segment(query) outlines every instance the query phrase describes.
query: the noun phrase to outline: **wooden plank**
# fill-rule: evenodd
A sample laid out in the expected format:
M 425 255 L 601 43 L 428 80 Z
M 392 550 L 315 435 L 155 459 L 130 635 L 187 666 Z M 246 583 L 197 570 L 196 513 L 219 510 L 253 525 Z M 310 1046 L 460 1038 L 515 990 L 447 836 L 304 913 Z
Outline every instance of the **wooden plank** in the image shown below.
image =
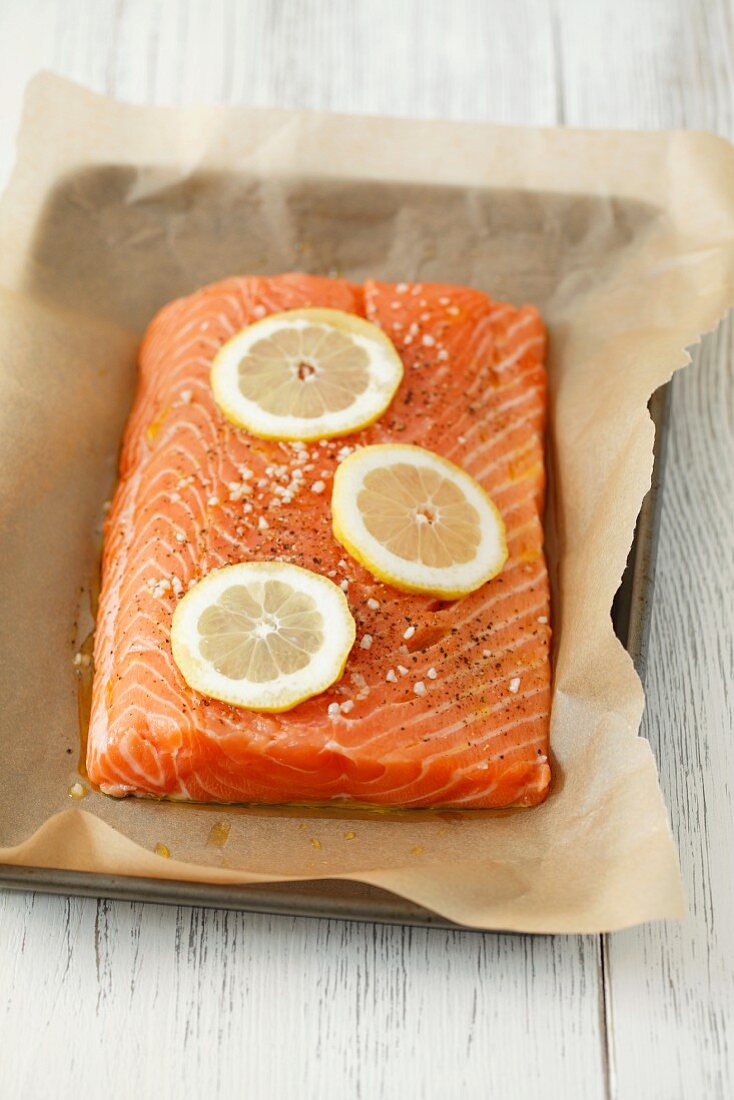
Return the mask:
M 732 611 L 734 604 L 734 494 L 731 472 L 734 467 L 734 325 L 731 320 L 703 346 L 699 368 L 676 381 L 664 501 L 651 642 L 647 714 L 644 729 L 658 757 L 664 794 L 671 808 L 691 912 L 682 924 L 649 925 L 608 938 L 609 1010 L 613 1025 L 611 1053 L 619 1097 L 730 1097 L 734 1088 L 734 966 L 734 879 L 732 875 L 734 748 L 734 717 Z
M 734 328 L 730 319 L 715 335 L 704 340 L 699 367 L 676 377 L 651 637 L 644 732 L 658 757 L 663 790 L 671 810 L 691 912 L 685 923 L 652 925 L 609 937 L 605 951 L 613 1094 L 621 1098 L 726 1097 L 734 1093 L 734 1045 L 730 1036 L 734 1009 L 734 886 L 732 877 L 734 753 L 734 646 L 731 627 L 734 602 L 734 388 L 732 374 Z M 731 5 L 724 0 L 702 3 L 662 0 L 635 6 L 634 36 L 630 34 L 630 5 L 607 1 L 590 5 L 564 4 L 564 84 L 569 123 L 576 125 L 703 128 L 734 136 L 734 37 Z
M 590 1061 L 599 1061 L 597 939 L 510 937 L 388 927 L 0 893 L 0 1054 L 3 1064 L 2 1095 L 35 1098 L 52 1081 L 56 1097 L 103 1093 L 110 1100 L 139 1096 L 171 1097 L 185 1095 L 343 1098 L 348 1096 L 402 1100 L 407 1096 L 536 1097 L 542 1084 L 546 1096 L 602 1097 L 603 1089 L 588 1073 Z
M 598 938 L 534 939 L 369 926 L 6 894 L 0 896 L 0 1045 L 13 1052 L 4 1083 L 10 1096 L 33 1096 L 51 1080 L 57 1096 L 76 1094 L 82 1081 L 104 1082 L 107 1096 L 176 1096 L 185 1077 L 187 1095 L 240 1095 L 290 1097 L 512 1096 L 603 1096 L 605 1042 Z M 448 27 L 443 4 L 362 0 L 355 4 L 282 2 L 148 4 L 147 2 L 6 3 L 0 15 L 0 61 L 22 39 L 11 69 L 16 84 L 42 65 L 126 99 L 171 103 L 200 99 L 417 115 L 554 122 L 556 74 L 551 21 L 546 0 L 526 0 L 513 6 L 512 17 L 485 2 L 454 4 Z M 515 62 L 520 50 L 531 56 L 533 81 Z M 29 30 L 36 22 L 45 24 L 37 39 Z
M 104 1032 L 142 1094 L 163 1020 L 158 1063 L 166 1091 L 176 1087 L 176 1063 L 184 1063 L 191 1086 L 226 1095 L 240 1085 L 244 1059 L 256 1063 L 256 1079 L 270 1096 L 362 1085 L 362 1095 L 416 1095 L 416 1065 L 425 1094 L 493 1094 L 597 1095 L 603 1087 L 603 1036 L 599 1028 L 597 952 L 594 939 L 536 941 L 287 920 L 4 895 L 0 949 L 0 1054 L 12 1049 L 10 1095 L 33 1095 L 40 1081 L 59 1081 L 58 1096 L 74 1092 L 71 1024 L 98 1040 Z M 0 165 L 10 163 L 8 120 L 14 119 L 23 80 L 43 64 L 124 98 L 164 102 L 217 99 L 348 110 L 597 126 L 704 126 L 731 135 L 734 78 L 730 5 L 724 0 L 619 0 L 452 4 L 449 16 L 439 2 L 245 3 L 48 2 L 8 0 L 0 9 L 0 104 L 4 126 Z M 614 1094 L 632 1098 L 731 1094 L 734 1072 L 724 1030 L 733 1008 L 730 862 L 732 761 L 725 734 L 732 729 L 730 606 L 732 602 L 731 480 L 723 475 L 732 467 L 731 328 L 706 345 L 702 372 L 678 379 L 649 675 L 647 732 L 660 756 L 664 788 L 673 812 L 694 914 L 683 925 L 655 926 L 611 937 L 606 953 Z M 290 1070 L 271 1043 L 277 1033 L 293 1035 Z M 46 1038 L 40 1055 L 23 1041 L 38 1021 Z M 102 970 L 89 966 L 95 922 Z M 314 1026 L 312 990 L 327 990 Z M 86 1001 L 104 1006 L 100 1014 L 75 1016 Z M 94 1054 L 96 1068 L 109 1071 L 103 1054 Z M 234 1010 L 222 997 L 235 987 Z

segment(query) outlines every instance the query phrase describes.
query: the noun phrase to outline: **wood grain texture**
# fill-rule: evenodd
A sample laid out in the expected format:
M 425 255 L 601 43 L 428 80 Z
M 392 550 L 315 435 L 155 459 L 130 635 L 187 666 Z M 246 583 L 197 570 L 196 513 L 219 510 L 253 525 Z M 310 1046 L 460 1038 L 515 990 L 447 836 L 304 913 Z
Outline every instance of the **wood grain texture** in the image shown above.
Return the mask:
M 734 394 L 732 390 L 732 323 L 704 342 L 701 368 L 676 379 L 644 727 L 657 753 L 689 892 L 692 914 L 683 924 L 657 925 L 608 937 L 531 938 L 413 930 L 0 892 L 0 1097 L 77 1096 L 346 1097 L 617 1097 L 623 1100 L 732 1095 L 734 1056 L 726 1033 L 734 1013 L 734 902 L 730 852 L 734 834 L 733 650 L 731 620 L 734 592 Z M 249 0 L 1 0 L 0 16 L 0 173 L 7 173 L 24 82 L 43 66 L 125 99 L 160 103 L 205 100 L 523 123 L 621 127 L 693 126 L 734 136 L 734 16 L 728 0 L 453 0 Z
M 54 1096 L 87 1095 L 84 1082 L 105 1083 L 103 1093 L 110 1100 L 139 1096 L 379 1098 L 394 1100 L 424 1096 L 531 1097 L 527 1049 L 517 1033 L 540 1035 L 547 1061 L 542 1076 L 554 1086 L 550 1095 L 602 1097 L 602 1077 L 591 1070 L 600 1061 L 596 978 L 596 938 L 567 940 L 451 933 L 130 904 L 5 894 L 2 920 L 5 963 L 0 978 L 0 1042 L 14 1057 L 3 1057 L 2 1096 L 38 1097 L 54 1081 Z
M 734 326 L 731 319 L 704 343 L 699 367 L 676 380 L 663 507 L 650 654 L 648 702 L 643 732 L 651 741 L 659 762 L 662 786 L 672 814 L 691 911 L 685 922 L 647 926 L 607 938 L 609 1016 L 612 1020 L 611 1055 L 620 1097 L 730 1097 L 734 1080 L 734 927 L 734 879 L 732 875 L 734 746 L 732 717 L 734 713 L 732 611 L 734 604 L 734 481 L 732 477 L 734 444 Z
M 643 732 L 653 745 L 679 848 L 691 915 L 683 922 L 648 926 L 605 938 L 606 991 L 610 1032 L 610 1077 L 613 1094 L 625 1098 L 728 1097 L 734 1089 L 734 883 L 732 853 L 734 841 L 734 688 L 734 476 L 734 326 L 731 318 L 703 342 L 697 368 L 676 376 L 665 481 Z M 579 125 L 704 128 L 734 138 L 734 9 L 727 1 L 696 4 L 658 0 L 637 6 L 637 44 L 630 40 L 627 4 L 565 5 L 568 48 L 564 57 L 568 124 Z M 597 69 L 587 61 L 604 51 L 614 64 Z

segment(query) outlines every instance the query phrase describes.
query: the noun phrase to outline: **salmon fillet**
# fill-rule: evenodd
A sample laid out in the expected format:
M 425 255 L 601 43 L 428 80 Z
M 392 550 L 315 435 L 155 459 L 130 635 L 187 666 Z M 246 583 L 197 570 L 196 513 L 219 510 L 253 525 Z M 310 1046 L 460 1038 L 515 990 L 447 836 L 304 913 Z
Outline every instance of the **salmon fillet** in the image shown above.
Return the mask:
M 536 309 L 494 302 L 477 290 L 436 284 L 391 284 L 370 280 L 360 288 L 342 280 L 292 274 L 269 278 L 230 278 L 168 305 L 152 320 L 141 349 L 137 398 L 124 436 L 118 488 L 106 523 L 102 584 L 94 652 L 95 677 L 87 753 L 88 777 L 108 795 L 136 794 L 204 801 L 270 803 L 348 801 L 396 806 L 527 807 L 543 801 L 549 786 L 550 641 L 548 576 L 543 552 L 544 432 L 546 411 L 545 332 Z M 372 634 L 372 648 L 353 647 L 342 681 L 286 713 L 249 712 L 202 696 L 189 688 L 171 657 L 170 628 L 175 603 L 199 577 L 226 564 L 273 559 L 292 563 L 348 583 L 347 595 L 359 635 Z M 500 575 L 458 602 L 400 592 L 375 580 L 333 540 L 329 500 L 335 468 L 356 444 L 410 442 L 435 451 L 466 469 L 493 496 L 507 527 L 509 558 Z M 312 305 L 364 315 L 388 334 L 404 361 L 405 376 L 393 403 L 377 423 L 353 436 L 309 445 L 262 441 L 228 422 L 213 401 L 209 373 L 216 351 L 238 330 L 269 313 Z M 354 703 L 335 717 L 327 713 L 330 703 Z M 306 484 L 283 494 L 298 469 Z M 412 689 L 419 680 L 427 687 L 421 696 Z

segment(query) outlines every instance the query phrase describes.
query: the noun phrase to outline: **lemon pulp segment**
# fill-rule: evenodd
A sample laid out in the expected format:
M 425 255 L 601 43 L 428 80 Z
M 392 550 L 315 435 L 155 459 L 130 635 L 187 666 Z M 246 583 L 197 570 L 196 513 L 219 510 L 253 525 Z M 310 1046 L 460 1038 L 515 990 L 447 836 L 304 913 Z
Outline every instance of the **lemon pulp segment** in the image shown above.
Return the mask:
M 247 709 L 282 712 L 323 691 L 340 678 L 355 637 L 355 624 L 342 590 L 325 577 L 296 566 L 278 562 L 259 562 L 227 566 L 204 577 L 177 605 L 172 622 L 172 651 L 176 664 L 190 687 L 203 694 Z
M 396 588 L 457 598 L 477 588 L 501 571 L 507 557 L 505 530 L 501 515 L 483 488 L 467 473 L 439 455 L 416 446 L 387 444 L 360 448 L 339 465 L 335 478 L 332 499 L 333 532 L 337 540 L 373 575 Z
M 382 415 L 390 403 L 403 376 L 403 366 L 396 349 L 381 329 L 360 317 L 337 310 L 314 308 L 288 311 L 272 315 L 245 328 L 220 349 L 213 364 L 211 379 L 215 399 L 226 416 L 235 424 L 262 438 L 307 441 L 349 434 L 370 424 Z

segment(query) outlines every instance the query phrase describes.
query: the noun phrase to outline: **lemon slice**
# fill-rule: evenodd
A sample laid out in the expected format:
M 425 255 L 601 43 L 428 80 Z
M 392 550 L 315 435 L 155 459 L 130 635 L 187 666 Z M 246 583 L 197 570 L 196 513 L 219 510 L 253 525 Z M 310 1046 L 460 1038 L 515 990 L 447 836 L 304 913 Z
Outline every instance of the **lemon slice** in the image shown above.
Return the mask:
M 325 577 L 296 566 L 278 562 L 236 564 L 211 572 L 183 597 L 174 611 L 171 635 L 173 658 L 189 686 L 203 694 L 240 707 L 264 711 L 284 711 L 321 692 L 340 678 L 355 638 L 355 624 L 342 590 Z
M 333 529 L 336 539 L 377 578 L 404 591 L 430 593 L 455 599 L 472 591 L 500 572 L 507 558 L 505 527 L 497 508 L 481 486 L 463 470 L 438 455 L 415 445 L 374 445 L 357 450 L 337 467 L 332 496 Z
M 214 361 L 211 378 L 215 400 L 230 421 L 262 438 L 307 441 L 349 434 L 374 422 L 387 409 L 403 376 L 402 362 L 392 343 L 378 327 L 352 314 L 330 309 L 310 308 L 277 313 L 253 324 L 232 337 L 219 351 Z

